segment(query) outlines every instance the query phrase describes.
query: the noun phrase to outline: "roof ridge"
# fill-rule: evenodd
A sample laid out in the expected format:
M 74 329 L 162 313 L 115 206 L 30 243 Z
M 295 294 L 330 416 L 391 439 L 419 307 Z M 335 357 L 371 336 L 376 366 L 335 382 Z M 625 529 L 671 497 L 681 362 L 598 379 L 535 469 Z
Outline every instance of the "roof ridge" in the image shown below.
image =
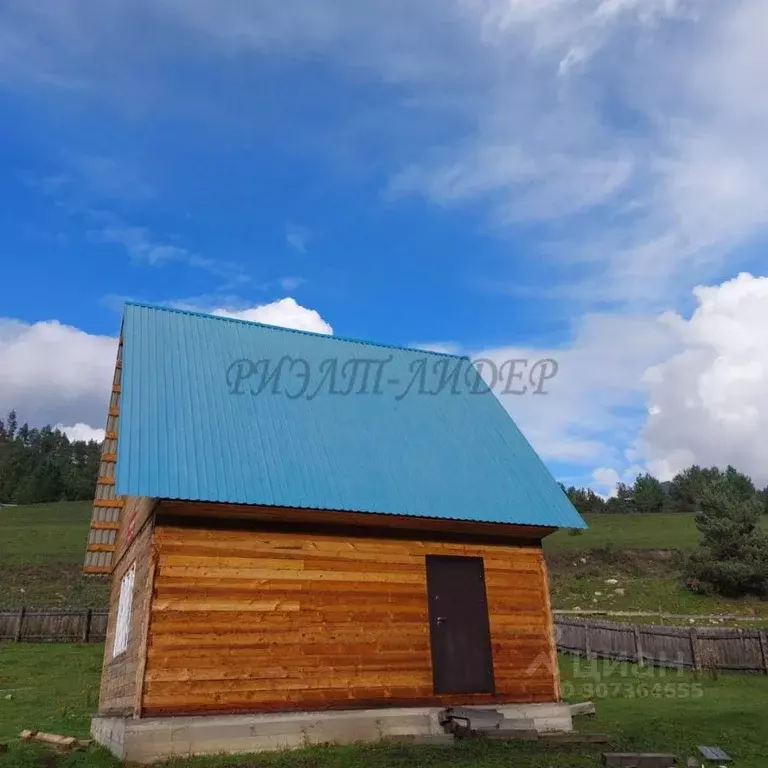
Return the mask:
M 208 313 L 197 310 L 192 310 L 166 306 L 133 300 L 126 300 L 123 306 L 134 306 L 149 309 L 188 315 L 192 316 L 253 326 L 316 337 L 401 351 L 418 352 L 465 361 L 471 361 L 468 355 L 462 355 L 391 344 L 316 332 L 280 326 L 254 321 Z

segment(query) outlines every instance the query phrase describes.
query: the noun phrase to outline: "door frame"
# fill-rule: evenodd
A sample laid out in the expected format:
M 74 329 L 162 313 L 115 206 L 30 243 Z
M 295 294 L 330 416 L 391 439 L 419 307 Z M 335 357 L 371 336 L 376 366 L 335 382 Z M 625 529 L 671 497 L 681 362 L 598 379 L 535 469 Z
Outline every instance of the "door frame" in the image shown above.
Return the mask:
M 430 650 L 432 677 L 432 688 L 434 696 L 451 696 L 496 695 L 495 669 L 486 584 L 483 556 L 459 555 L 429 554 L 425 556 L 425 583 L 428 611 L 428 620 L 430 633 Z M 437 616 L 434 611 L 429 588 L 429 561 L 468 561 L 479 562 L 482 585 L 482 606 L 485 619 L 487 654 L 490 666 L 490 691 L 460 693 L 448 692 L 438 692 L 436 674 L 436 649 L 433 640 L 436 635 L 437 623 Z

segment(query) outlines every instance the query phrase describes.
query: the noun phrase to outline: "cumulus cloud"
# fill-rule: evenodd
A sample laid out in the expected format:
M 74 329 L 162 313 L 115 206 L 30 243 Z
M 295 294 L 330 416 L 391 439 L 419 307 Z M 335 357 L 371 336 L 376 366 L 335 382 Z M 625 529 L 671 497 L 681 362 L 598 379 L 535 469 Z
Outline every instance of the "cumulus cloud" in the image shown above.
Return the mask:
M 718 285 L 694 288 L 695 307 L 688 318 L 674 312 L 634 317 L 605 314 L 590 315 L 577 325 L 572 342 L 557 348 L 532 348 L 516 347 L 482 350 L 471 357 L 491 359 L 504 374 L 493 389 L 537 450 L 549 461 L 583 467 L 582 479 L 602 494 L 612 494 L 618 481 L 632 483 L 638 474 L 648 471 L 665 481 L 690 464 L 725 466 L 731 464 L 751 475 L 761 486 L 768 483 L 768 327 L 768 278 L 743 273 Z M 536 395 L 531 377 L 536 361 L 549 358 L 558 362 L 557 374 L 546 382 L 546 394 Z M 511 359 L 520 361 L 513 370 L 523 375 L 507 385 Z
M 602 494 L 609 497 L 614 495 L 617 484 L 622 480 L 619 474 L 614 468 L 600 467 L 592 471 L 593 487 Z
M 588 315 L 576 325 L 572 341 L 559 347 L 510 347 L 479 350 L 470 355 L 475 360 L 492 360 L 500 374 L 493 390 L 535 448 L 547 461 L 581 465 L 587 474 L 596 466 L 627 465 L 624 447 L 635 439 L 643 414 L 643 375 L 647 368 L 672 353 L 674 346 L 668 326 L 656 316 L 621 316 L 605 313 Z M 546 374 L 555 374 L 538 386 L 543 371 L 542 365 L 547 365 Z
M 0 419 L 11 409 L 15 409 L 20 420 L 35 426 L 52 423 L 74 439 L 103 439 L 103 430 L 99 427 L 105 420 L 117 349 L 117 338 L 92 334 L 56 321 L 47 321 L 31 324 L 12 319 L 0 319 Z M 314 310 L 301 306 L 291 297 L 269 304 L 238 309 L 216 308 L 213 314 L 332 335 L 332 327 Z
M 325 321 L 317 311 L 302 306 L 289 296 L 272 303 L 243 309 L 216 308 L 210 312 L 215 315 L 229 317 L 276 326 L 314 332 L 322 334 L 332 334 L 333 330 L 330 324 Z
M 745 273 L 718 286 L 696 288 L 694 292 L 698 305 L 688 320 L 676 313 L 665 318 L 680 347 L 677 353 L 648 369 L 645 378 L 648 394 L 649 414 L 641 433 L 639 447 L 651 470 L 664 480 L 692 463 L 723 466 L 730 464 L 751 475 L 760 485 L 768 484 L 768 442 L 765 438 L 768 428 L 768 277 L 756 277 Z
M 20 419 L 34 425 L 49 424 L 100 424 L 104 422 L 117 349 L 117 338 L 87 333 L 81 330 L 52 320 L 30 324 L 11 319 L 0 319 L 0 414 L 15 408 Z
M 105 429 L 96 429 L 84 423 L 78 423 L 71 426 L 67 426 L 62 424 L 58 424 L 53 427 L 66 434 L 71 441 L 90 441 L 103 442 L 105 434 Z

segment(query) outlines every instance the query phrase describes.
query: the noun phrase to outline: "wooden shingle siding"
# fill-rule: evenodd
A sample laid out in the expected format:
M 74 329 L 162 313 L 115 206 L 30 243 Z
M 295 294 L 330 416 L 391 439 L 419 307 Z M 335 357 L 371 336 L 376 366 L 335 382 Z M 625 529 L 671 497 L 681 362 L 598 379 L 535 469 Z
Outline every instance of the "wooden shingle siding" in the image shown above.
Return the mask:
M 115 485 L 117 458 L 117 433 L 119 421 L 120 386 L 121 377 L 122 337 L 118 344 L 116 366 L 113 378 L 113 390 L 110 396 L 110 403 L 97 480 L 92 517 L 92 527 L 88 541 L 83 569 L 85 573 L 100 574 L 111 573 L 115 561 L 113 556 L 115 551 L 116 537 L 115 532 L 107 534 L 95 523 L 112 522 L 119 522 L 122 500 L 115 494 Z M 105 515 L 106 510 L 114 510 L 114 515 Z
M 328 534 L 247 530 L 206 530 L 203 519 L 199 527 L 158 525 L 155 530 L 157 565 L 144 685 L 143 714 L 154 715 L 432 704 L 552 701 L 557 698 L 556 674 L 550 663 L 554 649 L 540 547 L 496 546 L 410 538 L 388 539 Z M 428 554 L 476 556 L 484 559 L 496 685 L 496 695 L 437 697 L 433 695 L 425 559 Z
M 106 635 L 104 663 L 100 688 L 99 713 L 103 715 L 132 715 L 136 712 L 137 698 L 143 675 L 143 660 L 152 586 L 153 562 L 151 557 L 152 539 L 152 521 L 147 521 L 117 564 L 112 577 L 110 595 L 110 609 Z M 126 651 L 113 658 L 113 653 L 121 582 L 124 575 L 135 564 L 136 568 Z

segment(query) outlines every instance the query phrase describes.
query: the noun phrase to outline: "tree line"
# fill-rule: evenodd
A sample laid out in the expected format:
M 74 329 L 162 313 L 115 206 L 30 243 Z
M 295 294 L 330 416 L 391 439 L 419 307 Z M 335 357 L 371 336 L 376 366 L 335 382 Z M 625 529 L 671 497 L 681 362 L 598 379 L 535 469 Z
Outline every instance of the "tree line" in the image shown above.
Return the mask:
M 101 455 L 101 445 L 95 441 L 70 440 L 63 432 L 48 425 L 40 428 L 30 428 L 27 422 L 19 425 L 16 412 L 12 410 L 4 421 L 0 420 L 0 503 L 11 504 L 28 504 L 72 500 L 93 500 Z
M 759 490 L 747 475 L 730 466 L 723 470 L 716 467 L 705 468 L 694 465 L 677 474 L 671 481 L 661 482 L 649 474 L 638 475 L 633 484 L 618 483 L 615 495 L 608 499 L 604 499 L 589 488 L 582 488 L 561 486 L 572 503 L 581 514 L 617 513 L 639 513 L 643 514 L 668 513 L 695 514 L 699 512 L 701 502 L 709 489 L 716 486 L 737 501 L 754 501 L 762 513 L 768 513 L 768 487 Z
M 692 514 L 701 537 L 698 548 L 685 557 L 683 571 L 687 588 L 699 594 L 720 594 L 728 597 L 755 596 L 768 600 L 768 534 L 760 523 L 762 515 L 768 514 L 768 488 L 758 489 L 749 477 L 730 466 L 723 470 L 715 467 L 705 468 L 695 465 L 678 473 L 671 481 L 661 482 L 647 474 L 639 475 L 633 485 L 619 484 L 615 495 L 607 501 L 589 489 L 561 486 L 580 513 L 671 513 Z

